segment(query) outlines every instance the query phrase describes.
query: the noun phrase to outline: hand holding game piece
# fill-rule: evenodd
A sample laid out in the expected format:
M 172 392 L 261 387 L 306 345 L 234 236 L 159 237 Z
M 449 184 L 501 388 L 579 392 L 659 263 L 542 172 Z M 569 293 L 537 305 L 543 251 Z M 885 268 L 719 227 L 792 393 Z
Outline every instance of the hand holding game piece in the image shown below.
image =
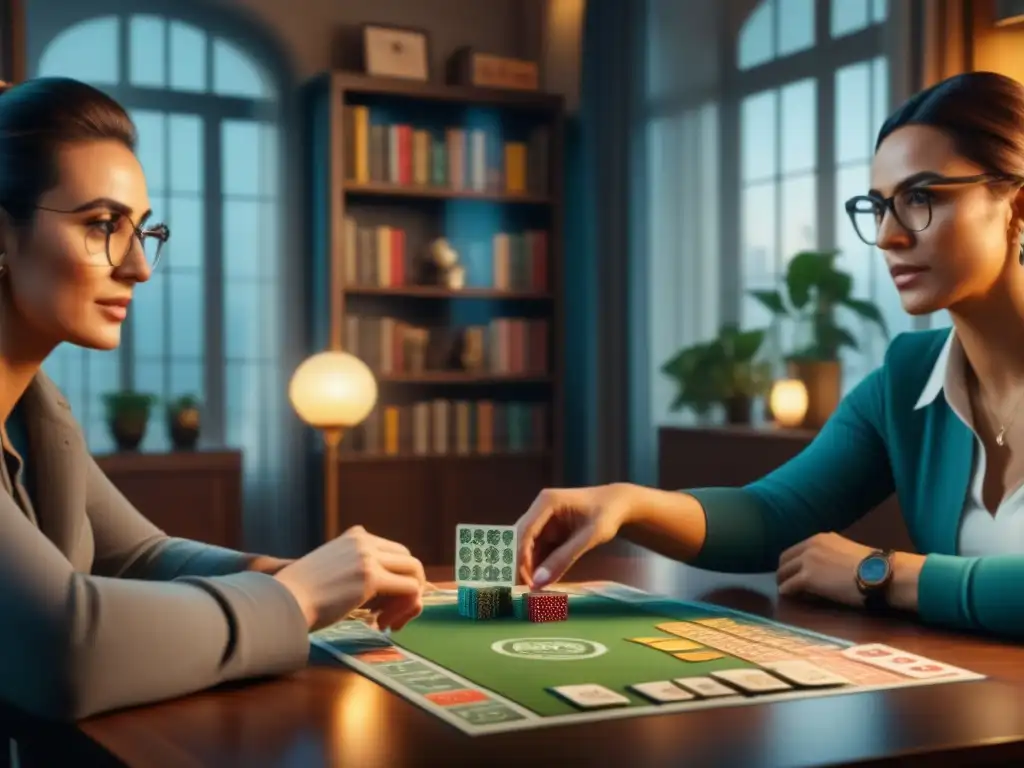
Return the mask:
M 558 580 L 580 556 L 615 537 L 624 521 L 632 503 L 625 484 L 612 484 L 590 488 L 544 489 L 517 523 L 520 572 L 523 581 L 534 589 L 539 589 Z
M 404 545 L 373 535 L 358 525 L 285 567 L 274 576 L 296 597 L 311 630 L 330 625 L 360 607 L 371 609 L 377 614 L 377 624 L 380 629 L 399 629 L 422 612 L 422 598 L 426 581 L 423 566 Z

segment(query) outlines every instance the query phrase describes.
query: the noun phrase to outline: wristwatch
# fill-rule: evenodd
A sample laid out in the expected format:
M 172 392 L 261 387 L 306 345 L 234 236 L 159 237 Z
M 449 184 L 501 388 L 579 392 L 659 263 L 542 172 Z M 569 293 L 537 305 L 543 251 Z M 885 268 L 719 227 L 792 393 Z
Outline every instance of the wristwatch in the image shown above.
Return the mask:
M 856 583 L 859 590 L 864 597 L 865 608 L 874 611 L 886 611 L 889 607 L 887 591 L 893 575 L 892 560 L 893 550 L 875 550 L 862 560 L 858 566 L 856 573 Z

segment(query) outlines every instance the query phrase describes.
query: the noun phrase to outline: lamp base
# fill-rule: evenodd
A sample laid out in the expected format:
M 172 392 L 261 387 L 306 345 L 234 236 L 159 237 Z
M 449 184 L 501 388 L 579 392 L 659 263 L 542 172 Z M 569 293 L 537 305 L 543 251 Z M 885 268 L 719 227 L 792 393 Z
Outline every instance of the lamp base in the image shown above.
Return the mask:
M 344 429 L 340 427 L 335 428 L 322 428 L 321 430 L 325 444 L 329 448 L 338 448 L 344 436 Z

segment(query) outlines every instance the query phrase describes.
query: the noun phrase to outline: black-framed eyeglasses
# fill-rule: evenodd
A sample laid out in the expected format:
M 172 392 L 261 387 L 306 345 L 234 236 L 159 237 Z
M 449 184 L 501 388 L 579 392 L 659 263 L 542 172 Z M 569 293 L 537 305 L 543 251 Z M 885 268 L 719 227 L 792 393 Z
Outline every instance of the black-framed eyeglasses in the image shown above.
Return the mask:
M 154 270 L 159 262 L 170 235 L 169 227 L 162 223 L 145 226 L 135 224 L 125 213 L 114 212 L 112 218 L 88 222 L 85 237 L 85 246 L 87 254 L 94 258 L 104 256 L 108 265 L 114 268 L 121 266 L 128 257 L 134 244 L 138 243 L 150 271 Z M 50 208 L 43 206 L 34 206 L 38 209 L 63 214 L 79 214 L 82 212 Z
M 862 241 L 871 246 L 877 246 L 879 231 L 886 212 L 890 212 L 901 227 L 910 232 L 921 232 L 929 226 L 932 220 L 933 187 L 1003 182 L 1022 184 L 1024 180 L 1002 174 L 985 173 L 962 177 L 946 177 L 935 175 L 898 191 L 887 199 L 873 194 L 855 196 L 846 201 L 845 208 L 855 230 Z

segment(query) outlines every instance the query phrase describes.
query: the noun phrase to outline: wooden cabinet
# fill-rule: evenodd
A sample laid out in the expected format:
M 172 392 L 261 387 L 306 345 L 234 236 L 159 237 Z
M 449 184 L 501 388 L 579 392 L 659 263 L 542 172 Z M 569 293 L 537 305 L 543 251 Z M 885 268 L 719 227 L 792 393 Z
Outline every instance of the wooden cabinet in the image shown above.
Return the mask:
M 126 453 L 98 456 L 97 461 L 102 470 L 140 512 L 169 535 L 236 549 L 242 548 L 242 455 L 236 451 L 197 451 L 160 453 Z
M 741 486 L 762 477 L 795 456 L 810 444 L 816 433 L 808 431 L 744 427 L 700 428 L 659 428 L 659 488 L 673 490 L 707 486 Z M 915 552 L 894 495 L 869 513 L 843 533 L 856 541 L 870 546 Z

